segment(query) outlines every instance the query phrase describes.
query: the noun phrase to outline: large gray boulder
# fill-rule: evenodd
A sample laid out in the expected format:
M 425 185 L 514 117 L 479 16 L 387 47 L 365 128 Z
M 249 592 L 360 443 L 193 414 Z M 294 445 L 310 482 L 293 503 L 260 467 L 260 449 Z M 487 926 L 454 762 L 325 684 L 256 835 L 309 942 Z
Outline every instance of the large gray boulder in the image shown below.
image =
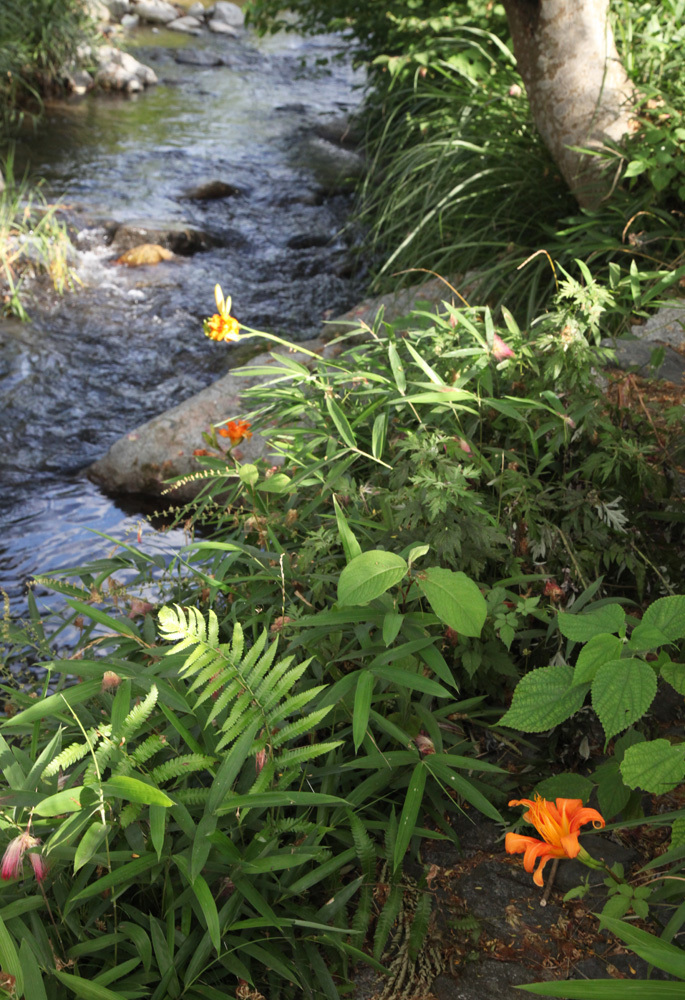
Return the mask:
M 222 22 L 236 28 L 244 26 L 245 17 L 241 8 L 234 3 L 223 0 L 217 0 L 213 7 L 209 8 L 207 13 L 211 20 Z
M 179 10 L 164 0 L 137 0 L 133 9 L 133 13 L 139 15 L 142 20 L 156 24 L 166 24 L 179 18 Z
M 158 496 L 167 488 L 166 479 L 202 472 L 199 457 L 193 453 L 203 447 L 202 432 L 226 419 L 240 417 L 246 410 L 239 394 L 247 387 L 266 381 L 264 375 L 240 376 L 231 371 L 204 390 L 125 435 L 113 444 L 105 456 L 89 467 L 87 475 L 107 491 L 118 493 L 137 493 Z M 252 438 L 240 443 L 241 462 L 250 462 L 268 453 L 267 442 L 255 433 Z M 171 503 L 184 502 L 195 497 L 207 480 L 199 479 L 175 488 L 166 498 Z M 245 368 L 276 364 L 270 353 L 262 353 L 246 363 Z M 322 341 L 315 340 L 302 344 L 306 349 L 317 352 L 323 349 Z M 307 361 L 307 355 L 297 352 L 291 356 L 302 363 Z

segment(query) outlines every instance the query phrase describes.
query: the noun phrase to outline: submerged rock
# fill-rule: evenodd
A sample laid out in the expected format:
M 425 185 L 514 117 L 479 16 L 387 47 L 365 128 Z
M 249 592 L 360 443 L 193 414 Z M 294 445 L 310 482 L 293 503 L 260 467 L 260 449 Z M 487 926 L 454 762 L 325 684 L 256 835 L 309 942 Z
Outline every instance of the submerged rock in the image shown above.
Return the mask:
M 216 200 L 241 195 L 245 192 L 239 188 L 229 183 L 219 180 L 213 180 L 188 190 L 183 195 L 184 198 L 192 200 Z
M 183 64 L 211 67 L 223 65 L 224 61 L 222 57 L 211 51 L 204 49 L 190 49 L 187 48 L 178 50 L 174 54 L 174 58 L 176 62 Z
M 114 263 L 131 267 L 135 267 L 147 265 L 155 265 L 161 262 L 176 259 L 173 252 L 157 244 L 142 244 L 124 252 Z
M 121 224 L 113 221 L 105 226 L 109 242 L 113 249 L 120 251 L 128 250 L 145 243 L 157 244 L 182 256 L 191 256 L 198 252 L 209 249 L 217 243 L 209 234 L 201 230 L 176 224 L 158 228 L 142 223 L 133 223 Z

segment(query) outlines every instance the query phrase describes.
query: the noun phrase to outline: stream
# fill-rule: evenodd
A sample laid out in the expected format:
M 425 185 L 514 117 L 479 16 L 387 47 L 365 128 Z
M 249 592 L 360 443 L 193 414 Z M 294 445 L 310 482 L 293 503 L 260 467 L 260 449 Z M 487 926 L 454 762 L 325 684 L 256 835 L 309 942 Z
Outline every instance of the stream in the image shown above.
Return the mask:
M 247 33 L 238 40 L 207 34 L 194 38 L 163 30 L 138 30 L 128 50 L 156 71 L 160 83 L 133 97 L 96 93 L 51 104 L 41 125 L 16 145 L 15 172 L 45 178 L 47 198 L 65 201 L 75 249 L 76 288 L 60 297 L 42 290 L 37 303 L 28 301 L 31 323 L 0 318 L 0 396 L 3 414 L 0 465 L 0 586 L 10 596 L 12 616 L 24 612 L 27 581 L 34 575 L 81 563 L 111 551 L 112 545 L 92 530 L 135 541 L 145 504 L 104 496 L 82 473 L 124 433 L 197 392 L 237 363 L 229 346 L 210 342 L 202 334 L 201 319 L 214 311 L 213 288 L 217 280 L 233 298 L 235 315 L 248 326 L 271 329 L 297 340 L 316 334 L 325 318 L 350 308 L 361 295 L 350 249 L 340 232 L 350 209 L 350 196 L 323 176 L 316 160 L 330 149 L 320 135 L 359 105 L 362 81 L 346 61 L 327 61 L 339 51 L 340 39 L 328 36 L 306 39 L 287 33 L 260 39 Z M 155 228 L 192 227 L 205 233 L 209 249 L 153 266 L 128 268 L 112 262 L 121 253 L 108 244 L 115 223 Z M 215 179 L 234 186 L 238 194 L 215 200 L 185 199 L 187 190 Z M 160 534 L 145 524 L 146 551 L 172 552 L 180 539 L 173 533 Z M 57 599 L 48 590 L 35 588 L 41 607 L 53 608 Z M 198 65 L 187 60 L 220 58 L 222 65 Z

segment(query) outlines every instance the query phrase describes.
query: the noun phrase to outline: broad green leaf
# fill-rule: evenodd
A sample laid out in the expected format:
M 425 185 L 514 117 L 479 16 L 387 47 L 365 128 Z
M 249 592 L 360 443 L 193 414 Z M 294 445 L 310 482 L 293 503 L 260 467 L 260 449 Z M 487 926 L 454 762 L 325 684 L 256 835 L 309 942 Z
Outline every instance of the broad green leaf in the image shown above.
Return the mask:
M 131 921 L 124 921 L 119 924 L 119 931 L 130 938 L 142 960 L 144 969 L 149 970 L 152 958 L 152 948 L 149 936 L 141 926 Z
M 343 547 L 347 564 L 349 563 L 356 557 L 360 555 L 362 551 L 359 543 L 351 530 L 335 495 L 333 495 L 333 500 L 338 531 Z
M 114 775 L 102 784 L 102 790 L 105 797 L 121 798 L 133 802 L 168 807 L 174 804 L 173 800 L 160 789 L 135 778 L 128 776 Z
M 580 799 L 584 802 L 588 801 L 594 788 L 593 782 L 588 778 L 573 772 L 555 775 L 540 782 L 535 787 L 535 793 L 545 799 L 552 801 L 558 797 L 563 798 Z
M 633 658 L 606 662 L 600 666 L 592 683 L 592 704 L 604 729 L 607 740 L 626 729 L 646 713 L 656 694 L 657 678 L 650 665 L 644 661 Z
M 26 939 L 22 939 L 19 955 L 23 976 L 24 996 L 26 1000 L 47 1000 L 47 995 L 43 981 L 43 975 L 33 952 Z
M 391 368 L 398 389 L 401 395 L 405 395 L 406 385 L 406 378 L 403 364 L 395 346 L 391 341 L 388 346 L 388 355 Z
M 181 855 L 175 855 L 174 860 L 181 873 L 189 883 L 196 898 L 201 912 L 207 923 L 207 929 L 214 947 L 218 955 L 221 949 L 221 939 L 219 918 L 215 900 L 204 877 L 198 874 L 192 879 L 190 869 L 186 858 Z
M 81 1000 L 122 1000 L 121 993 L 112 991 L 106 987 L 89 980 L 70 974 L 58 971 L 52 973 L 58 980 Z
M 383 619 L 382 632 L 383 643 L 388 647 L 392 645 L 396 638 L 402 626 L 404 619 L 404 615 L 393 612 L 387 612 Z
M 74 874 L 93 857 L 107 833 L 109 828 L 109 824 L 98 821 L 94 821 L 86 831 L 80 841 L 75 851 L 74 864 Z
M 35 807 L 35 813 L 40 816 L 49 817 L 61 815 L 67 813 L 79 811 L 81 808 L 80 796 L 83 791 L 83 786 L 63 790 L 45 798 L 40 804 Z
M 211 812 L 206 812 L 201 818 L 197 826 L 197 830 L 192 844 L 189 874 L 189 881 L 194 882 L 201 872 L 208 858 L 212 845 L 210 838 L 216 829 L 217 823 L 217 817 Z
M 372 453 L 375 458 L 381 458 L 383 453 L 387 433 L 388 419 L 387 414 L 379 414 L 375 419 L 372 430 Z
M 602 607 L 592 609 L 585 613 L 575 614 L 560 612 L 557 617 L 558 625 L 562 635 L 574 642 L 586 642 L 595 636 L 604 633 L 620 633 L 624 627 L 625 621 L 625 613 L 619 604 L 609 604 Z
M 292 481 L 288 476 L 283 473 L 276 473 L 258 484 L 257 489 L 262 492 L 269 492 L 278 494 L 288 492 L 291 486 Z
M 494 805 L 487 799 L 485 795 L 463 776 L 446 769 L 440 769 L 438 778 L 455 791 L 464 799 L 486 816 L 499 823 L 504 823 L 504 819 Z M 425 766 L 432 771 L 436 769 L 432 755 L 425 758 Z
M 353 712 L 353 739 L 355 752 L 357 752 L 366 734 L 368 724 L 375 681 L 375 675 L 370 671 L 362 672 L 356 687 Z
M 69 714 L 70 723 L 72 719 L 67 707 L 82 704 L 101 692 L 102 680 L 98 679 L 93 681 L 80 683 L 68 688 L 64 691 L 50 696 L 37 702 L 11 718 L 3 720 L 2 725 L 3 729 L 20 727 L 46 717 L 60 716 L 62 713 Z
M 248 486 L 255 486 L 259 479 L 259 469 L 253 464 L 248 463 L 238 466 L 238 474 L 241 481 Z
M 411 839 L 414 834 L 417 821 L 423 798 L 427 775 L 427 770 L 421 761 L 415 766 L 410 779 L 398 825 L 398 829 L 393 852 L 393 871 L 397 871 L 403 861 Z
M 16 978 L 16 992 L 19 997 L 24 993 L 24 985 L 21 964 L 14 940 L 7 929 L 4 921 L 0 918 L 0 966 L 4 972 Z
M 326 406 L 331 417 L 344 443 L 350 447 L 356 448 L 357 445 L 354 433 L 343 411 L 336 401 L 330 396 L 326 394 L 325 399 Z
M 150 835 L 153 846 L 157 854 L 158 860 L 161 859 L 161 855 L 163 847 L 166 829 L 167 811 L 165 807 L 152 804 L 149 809 Z
M 89 604 L 73 599 L 68 599 L 67 602 L 71 607 L 86 618 L 94 621 L 107 627 L 117 634 L 123 634 L 139 640 L 139 636 L 134 626 L 124 619 L 115 619 Z
M 542 732 L 559 724 L 571 716 L 582 706 L 590 685 L 573 685 L 573 669 L 565 665 L 537 668 L 522 678 L 515 690 L 510 709 L 500 720 L 498 724 L 526 732 Z
M 590 979 L 586 980 L 559 982 L 549 982 L 523 985 L 514 987 L 537 995 L 575 1000 L 648 1000 L 685 1000 L 685 983 L 649 981 L 649 991 L 647 995 L 644 981 Z
M 373 668 L 373 674 L 378 677 L 397 685 L 400 689 L 408 688 L 430 694 L 436 697 L 454 697 L 451 693 L 435 681 L 426 677 L 421 673 L 416 673 L 398 666 L 379 666 Z
M 415 579 L 419 588 L 426 598 L 435 614 L 450 627 L 465 636 L 474 637 L 480 636 L 487 613 L 486 601 L 475 583 L 463 573 L 437 567 L 432 567 L 417 574 Z
M 682 746 L 675 746 L 665 739 L 657 739 L 635 745 L 626 750 L 620 769 L 623 779 L 628 786 L 635 789 L 639 788 L 650 793 L 659 795 L 670 791 L 680 783 L 685 776 L 685 755 Z
M 655 650 L 665 645 L 670 645 L 672 641 L 669 635 L 656 626 L 642 622 L 632 630 L 629 641 L 626 645 L 626 650 L 630 652 L 642 652 L 651 650 Z
M 642 626 L 654 626 L 674 641 L 685 638 L 685 595 L 675 595 L 661 598 L 652 603 L 645 612 L 642 618 Z
M 122 884 L 133 885 L 138 877 L 158 863 L 155 854 L 147 854 L 128 863 L 116 868 L 111 872 L 87 886 L 77 893 L 68 897 L 66 903 L 66 910 L 70 911 L 78 903 L 111 888 L 115 888 Z
M 663 679 L 681 695 L 685 695 L 685 664 L 676 663 L 671 661 L 663 665 L 660 672 Z
M 621 940 L 634 952 L 647 962 L 680 979 L 685 980 L 685 950 L 628 923 L 610 918 L 604 918 L 603 922 L 612 933 Z M 650 990 L 655 983 L 650 982 L 649 986 Z M 685 983 L 680 984 L 685 987 Z
M 372 550 L 362 553 L 353 559 L 345 566 L 340 575 L 337 588 L 338 602 L 341 606 L 350 605 L 364 605 L 387 591 L 405 577 L 408 569 L 406 561 L 396 554 L 382 550 Z
M 256 733 L 260 726 L 260 719 L 250 725 L 235 742 L 230 751 L 224 758 L 213 780 L 206 806 L 207 812 L 215 812 L 218 807 L 230 791 L 248 755 Z
M 597 795 L 600 813 L 607 819 L 613 818 L 626 806 L 630 798 L 631 793 L 622 781 L 619 770 L 619 763 L 614 759 L 596 769 L 593 776 L 597 786 Z
M 573 684 L 583 684 L 592 682 L 600 666 L 605 662 L 619 659 L 623 646 L 622 640 L 617 636 L 607 633 L 601 633 L 592 637 L 581 650 L 578 656 L 574 671 Z

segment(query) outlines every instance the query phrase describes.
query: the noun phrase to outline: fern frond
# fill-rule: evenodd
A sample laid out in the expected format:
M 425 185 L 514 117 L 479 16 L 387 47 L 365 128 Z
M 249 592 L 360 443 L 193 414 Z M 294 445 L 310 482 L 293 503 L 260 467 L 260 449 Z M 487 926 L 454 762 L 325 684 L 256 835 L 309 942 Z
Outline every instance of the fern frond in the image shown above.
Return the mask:
M 130 755 L 136 765 L 140 767 L 143 765 L 157 753 L 164 749 L 168 750 L 169 744 L 156 734 L 152 734 L 141 743 Z
M 143 805 L 139 803 L 127 803 L 122 810 L 119 816 L 119 822 L 122 829 L 124 829 L 138 818 L 143 808 Z
M 126 717 L 122 725 L 120 733 L 114 734 L 117 737 L 129 740 L 141 727 L 150 715 L 155 707 L 158 697 L 158 688 L 153 684 L 149 692 L 141 702 L 133 707 Z
M 304 663 L 287 671 L 276 683 L 274 687 L 264 693 L 262 703 L 265 711 L 267 711 L 276 704 L 287 692 L 293 688 L 296 682 L 306 670 L 308 664 Z
M 93 749 L 95 749 L 102 735 L 108 736 L 111 726 L 92 727 L 87 733 L 87 741 L 83 743 L 73 743 L 67 747 L 50 762 L 43 771 L 41 775 L 42 780 L 46 780 L 55 775 L 61 770 L 66 771 Z
M 199 754 L 186 754 L 162 763 L 153 769 L 150 776 L 155 783 L 159 784 L 188 774 L 195 771 L 206 770 L 213 767 L 216 762 L 215 758 Z
M 391 889 L 377 922 L 374 937 L 373 955 L 380 962 L 382 955 L 391 933 L 402 904 L 403 894 L 403 887 L 399 884 L 394 884 Z
M 200 806 L 206 804 L 211 790 L 210 788 L 192 787 L 180 788 L 174 789 L 173 794 L 175 800 L 180 803 L 186 806 Z
M 242 660 L 244 649 L 244 634 L 240 623 L 236 623 L 233 632 L 231 650 L 231 658 L 234 663 L 238 663 Z
M 359 816 L 351 810 L 347 813 L 350 824 L 350 828 L 356 853 L 366 882 L 371 884 L 374 879 L 376 863 L 376 848 Z
M 268 713 L 268 719 L 270 727 L 273 730 L 277 723 L 287 716 L 296 714 L 319 694 L 326 689 L 327 685 L 319 685 L 300 692 L 298 694 L 291 697 L 281 705 L 277 706 Z M 334 707 L 329 705 L 329 712 Z
M 296 763 L 300 764 L 327 753 L 332 750 L 342 745 L 343 741 L 331 741 L 323 743 L 307 746 L 284 751 L 279 757 L 279 764 L 287 766 L 291 766 Z
M 210 725 L 215 717 L 216 718 L 242 689 L 242 685 L 240 680 L 235 680 L 227 686 L 225 690 L 218 694 L 216 701 L 208 717 L 207 725 Z M 197 704 L 201 704 L 204 699 L 204 695 L 199 697 Z
M 101 742 L 99 746 L 95 751 L 94 756 L 84 773 L 83 781 L 84 785 L 92 784 L 96 783 L 103 774 L 106 768 L 109 764 L 111 758 L 118 749 L 111 739 L 107 738 Z
M 272 746 L 275 748 L 282 746 L 285 741 L 298 738 L 306 733 L 314 731 L 322 720 L 330 711 L 333 706 L 326 706 L 290 723 L 284 727 L 272 737 Z

